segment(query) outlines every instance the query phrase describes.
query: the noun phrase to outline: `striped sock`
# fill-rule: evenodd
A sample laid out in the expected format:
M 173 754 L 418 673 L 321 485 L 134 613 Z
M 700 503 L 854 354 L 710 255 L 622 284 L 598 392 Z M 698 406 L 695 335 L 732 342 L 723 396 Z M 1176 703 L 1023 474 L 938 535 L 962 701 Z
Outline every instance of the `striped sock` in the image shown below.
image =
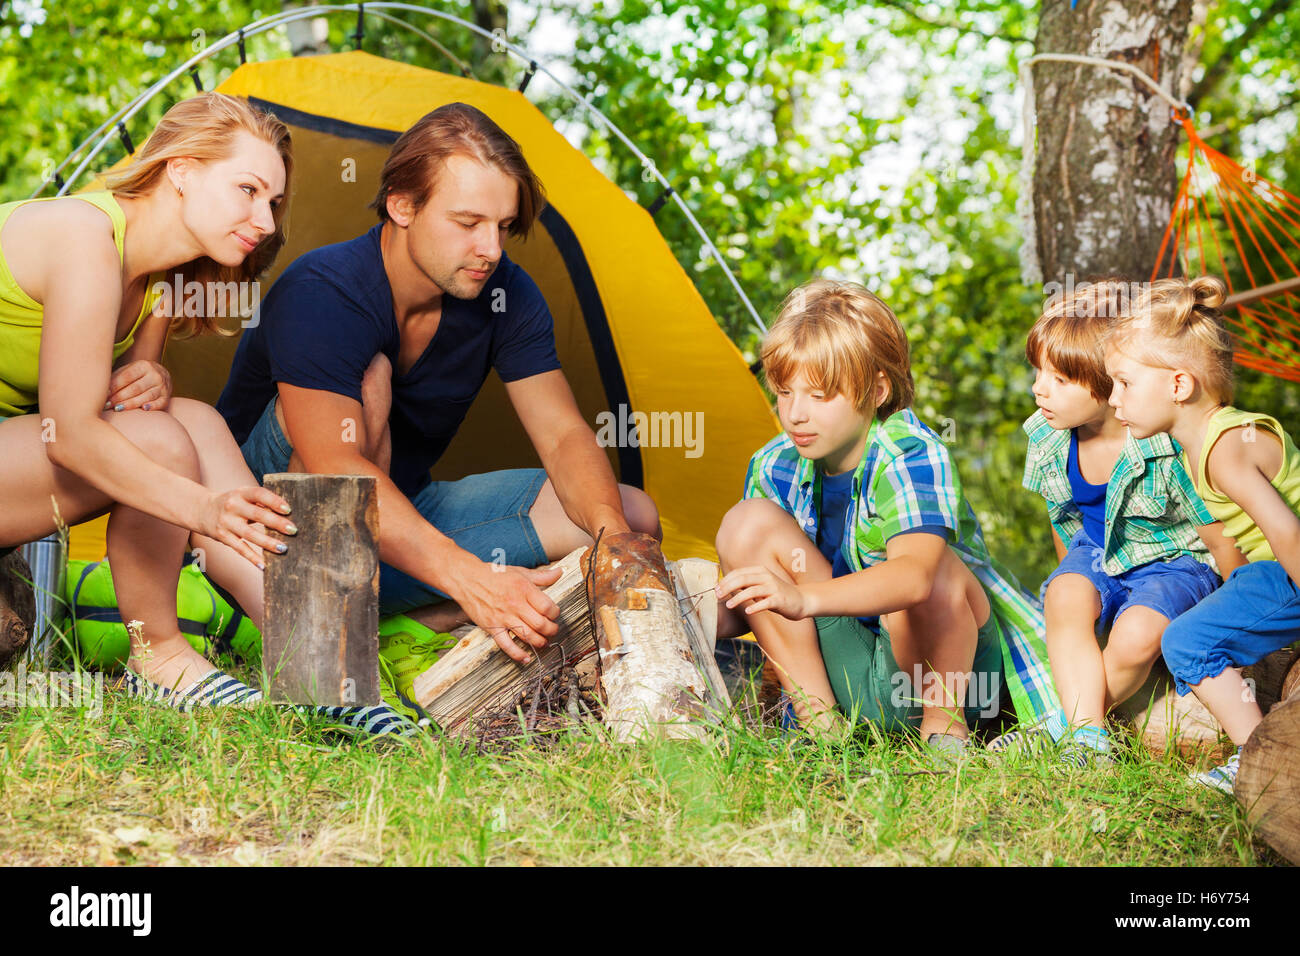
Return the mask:
M 1059 708 L 1047 717 L 1044 724 L 1044 728 L 1051 737 L 1054 742 L 1059 742 L 1068 730 L 1068 725 L 1063 710 Z
M 1091 726 L 1085 726 L 1074 729 L 1072 738 L 1077 742 L 1094 750 L 1104 753 L 1109 753 L 1113 746 L 1108 732 L 1105 728 Z

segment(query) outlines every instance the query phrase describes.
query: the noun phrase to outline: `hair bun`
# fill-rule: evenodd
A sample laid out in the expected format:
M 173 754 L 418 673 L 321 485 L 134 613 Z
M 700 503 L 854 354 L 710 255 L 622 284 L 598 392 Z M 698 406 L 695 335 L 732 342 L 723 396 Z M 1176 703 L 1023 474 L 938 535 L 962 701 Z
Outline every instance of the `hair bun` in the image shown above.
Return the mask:
M 1196 305 L 1212 309 L 1218 309 L 1226 299 L 1226 287 L 1223 281 L 1217 277 L 1206 275 L 1191 280 L 1189 286 L 1195 298 Z

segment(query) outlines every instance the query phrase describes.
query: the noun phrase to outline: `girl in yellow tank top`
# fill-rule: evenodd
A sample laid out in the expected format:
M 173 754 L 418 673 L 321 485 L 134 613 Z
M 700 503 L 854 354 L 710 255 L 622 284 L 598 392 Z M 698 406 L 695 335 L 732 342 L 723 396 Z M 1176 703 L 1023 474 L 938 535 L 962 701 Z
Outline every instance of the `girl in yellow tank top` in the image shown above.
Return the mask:
M 207 572 L 260 620 L 262 549 L 285 550 L 263 528 L 293 533 L 285 501 L 256 485 L 219 414 L 207 405 L 170 396 L 170 380 L 160 362 L 168 330 L 204 331 L 214 324 L 208 317 L 158 305 L 154 280 L 171 272 L 193 281 L 252 281 L 265 269 L 283 241 L 283 200 L 292 166 L 288 130 L 279 120 L 231 97 L 213 92 L 174 105 L 130 165 L 106 178 L 110 192 L 0 206 L 0 491 L 0 551 L 49 534 L 60 519 L 69 525 L 109 511 L 108 550 L 122 619 L 143 621 L 142 640 L 133 640 L 125 681 L 127 690 L 178 706 L 252 703 L 260 693 L 216 671 L 179 633 L 175 602 L 178 574 L 188 547 L 203 548 Z
M 1188 471 L 1203 501 L 1247 562 L 1235 569 L 1221 588 L 1172 622 L 1163 635 L 1162 650 L 1180 693 L 1195 692 L 1239 748 L 1226 765 L 1193 776 L 1199 782 L 1232 793 L 1241 748 L 1263 717 L 1239 670 L 1300 638 L 1300 451 L 1273 417 L 1231 407 L 1233 343 L 1219 312 L 1226 289 L 1217 277 L 1156 281 L 1111 332 L 1106 366 L 1116 384 L 1110 400 L 1137 438 L 1166 431 L 1182 446 Z

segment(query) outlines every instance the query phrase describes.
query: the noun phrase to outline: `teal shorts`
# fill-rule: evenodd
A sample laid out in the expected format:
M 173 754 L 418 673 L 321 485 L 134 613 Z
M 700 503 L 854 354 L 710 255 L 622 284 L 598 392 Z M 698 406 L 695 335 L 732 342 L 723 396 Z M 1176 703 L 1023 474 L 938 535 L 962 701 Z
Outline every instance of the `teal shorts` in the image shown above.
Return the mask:
M 823 660 L 838 706 L 848 715 L 890 731 L 919 728 L 922 716 L 920 674 L 909 675 L 899 670 L 883 618 L 875 629 L 853 617 L 825 617 L 814 619 Z M 994 614 L 978 632 L 976 651 L 967 691 L 965 710 L 967 725 L 974 728 L 981 722 L 995 719 L 1001 710 L 1004 687 L 1000 627 Z M 930 681 L 938 678 L 933 675 L 925 675 Z

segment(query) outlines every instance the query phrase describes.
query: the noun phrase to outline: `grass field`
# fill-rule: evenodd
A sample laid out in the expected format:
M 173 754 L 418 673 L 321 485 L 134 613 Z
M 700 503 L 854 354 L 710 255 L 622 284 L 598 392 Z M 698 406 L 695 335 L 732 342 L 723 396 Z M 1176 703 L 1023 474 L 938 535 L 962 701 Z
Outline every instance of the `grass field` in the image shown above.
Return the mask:
M 1069 771 L 1048 756 L 974 754 L 953 765 L 935 764 L 906 740 L 863 738 L 835 746 L 792 742 L 737 718 L 701 742 L 609 743 L 598 725 L 578 725 L 557 734 L 523 736 L 492 753 L 430 736 L 411 745 L 340 739 L 323 725 L 276 708 L 183 715 L 105 690 L 101 713 L 75 708 L 0 708 L 0 862 L 65 865 L 379 864 L 1032 865 L 1058 864 L 1160 866 L 1276 864 L 1283 861 L 1252 836 L 1235 801 L 1189 784 L 1184 759 L 1129 750 L 1117 768 Z

